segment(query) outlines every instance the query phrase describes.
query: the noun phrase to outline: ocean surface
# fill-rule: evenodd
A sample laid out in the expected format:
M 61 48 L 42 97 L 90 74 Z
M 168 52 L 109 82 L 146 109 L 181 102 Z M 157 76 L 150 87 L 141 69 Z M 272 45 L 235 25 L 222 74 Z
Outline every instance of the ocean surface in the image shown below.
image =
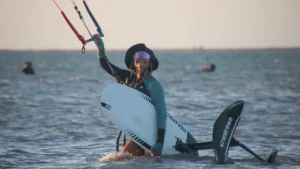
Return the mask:
M 87 51 L 86 55 L 77 51 L 0 51 L 0 168 L 100 168 L 104 169 L 113 168 L 138 168 L 153 169 L 158 168 L 173 169 L 202 168 L 206 169 L 213 168 L 223 169 L 272 168 L 284 169 L 289 168 L 300 168 L 300 49 L 291 50 L 247 50 L 215 51 L 155 51 L 160 63 L 158 70 L 153 73 L 154 77 L 160 81 L 164 88 L 168 112 L 181 122 L 199 142 L 211 141 L 214 122 L 223 110 L 232 103 L 238 100 L 243 100 L 247 103 L 241 119 L 234 136 L 263 158 L 267 159 L 274 148 L 279 150 L 276 163 L 271 165 L 262 163 L 246 151 L 239 147 L 230 147 L 228 163 L 224 165 L 215 164 L 213 150 L 203 150 L 199 152 L 200 157 L 192 157 L 184 155 L 164 156 L 160 158 L 142 157 L 132 157 L 128 154 L 116 153 L 115 148 L 115 142 L 119 129 L 107 119 L 102 112 L 99 104 L 103 88 L 115 80 L 99 67 L 97 51 Z M 110 61 L 121 68 L 125 68 L 124 57 L 125 51 L 108 51 L 108 56 Z M 26 76 L 21 72 L 23 65 L 26 60 L 32 61 L 36 76 Z M 206 58 L 216 65 L 216 71 L 207 73 L 201 72 L 201 65 Z

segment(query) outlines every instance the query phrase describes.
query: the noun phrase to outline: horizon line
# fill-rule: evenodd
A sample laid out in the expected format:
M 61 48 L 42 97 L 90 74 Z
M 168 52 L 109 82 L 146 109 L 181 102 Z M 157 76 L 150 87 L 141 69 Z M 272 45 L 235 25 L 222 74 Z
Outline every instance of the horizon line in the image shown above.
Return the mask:
M 297 46 L 293 47 L 249 47 L 225 48 L 219 47 L 221 48 L 206 48 L 202 47 L 184 48 L 152 48 L 152 50 L 157 51 L 228 51 L 247 50 L 297 50 L 299 49 L 300 51 L 300 47 L 296 47 Z M 5 49 L 0 49 L 1 52 L 6 51 L 80 51 L 80 49 L 61 49 L 57 48 L 49 49 L 30 49 L 32 48 L 24 49 L 7 49 L 3 48 Z M 106 49 L 106 51 L 125 51 L 128 49 L 124 49 L 118 48 L 120 49 Z M 91 49 L 88 51 L 97 51 L 97 49 Z

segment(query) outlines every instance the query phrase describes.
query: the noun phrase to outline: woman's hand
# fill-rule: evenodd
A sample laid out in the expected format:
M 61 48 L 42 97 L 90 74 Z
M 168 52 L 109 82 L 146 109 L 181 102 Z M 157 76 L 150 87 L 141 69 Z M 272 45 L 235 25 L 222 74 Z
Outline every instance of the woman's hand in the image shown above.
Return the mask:
M 152 146 L 151 151 L 151 156 L 161 156 L 162 155 L 161 152 L 163 147 L 163 143 L 161 142 L 157 142 L 153 145 L 155 146 Z
M 88 43 L 96 40 L 97 41 L 101 39 L 100 35 L 99 34 L 96 34 L 92 35 L 92 37 L 90 39 L 86 40 L 86 43 Z
M 94 34 L 92 37 L 96 39 L 100 39 L 100 35 L 98 34 Z
M 95 34 L 88 40 L 86 41 L 88 42 L 93 41 L 95 42 L 97 47 L 98 47 L 99 54 L 99 58 L 104 58 L 106 57 L 105 46 L 104 48 L 104 43 L 100 35 L 99 34 Z

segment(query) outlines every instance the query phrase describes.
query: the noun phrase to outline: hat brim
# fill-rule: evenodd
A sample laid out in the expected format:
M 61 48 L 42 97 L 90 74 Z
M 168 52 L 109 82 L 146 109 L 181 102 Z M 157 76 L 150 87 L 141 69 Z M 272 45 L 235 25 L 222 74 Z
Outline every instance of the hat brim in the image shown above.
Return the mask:
M 141 43 L 134 45 L 130 47 L 127 51 L 125 55 L 125 63 L 128 69 L 129 68 L 130 68 L 134 60 L 134 54 L 139 51 L 144 51 L 148 53 L 149 53 L 150 57 L 150 60 L 152 64 L 152 71 L 156 70 L 158 68 L 159 64 L 159 62 L 156 57 L 153 51 L 146 46 L 145 44 Z

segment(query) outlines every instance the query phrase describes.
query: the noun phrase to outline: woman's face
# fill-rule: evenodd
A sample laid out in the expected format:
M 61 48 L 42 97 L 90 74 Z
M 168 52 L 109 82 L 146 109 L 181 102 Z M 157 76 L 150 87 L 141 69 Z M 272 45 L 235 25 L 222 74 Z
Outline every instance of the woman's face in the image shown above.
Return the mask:
M 138 72 L 142 73 L 146 71 L 148 68 L 150 64 L 150 56 L 147 52 L 139 51 L 140 52 L 136 52 L 134 56 L 134 65 L 137 71 Z

